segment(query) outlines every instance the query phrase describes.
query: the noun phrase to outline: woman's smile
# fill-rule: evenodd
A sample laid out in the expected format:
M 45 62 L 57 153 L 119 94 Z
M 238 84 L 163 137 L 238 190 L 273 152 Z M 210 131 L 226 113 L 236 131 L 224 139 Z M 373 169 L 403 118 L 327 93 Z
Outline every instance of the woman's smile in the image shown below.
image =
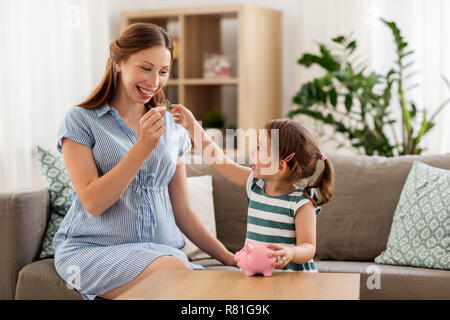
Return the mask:
M 156 90 L 149 90 L 145 88 L 141 87 L 138 85 L 136 85 L 136 88 L 138 93 L 140 97 L 147 99 L 149 99 L 154 95 L 155 91 Z

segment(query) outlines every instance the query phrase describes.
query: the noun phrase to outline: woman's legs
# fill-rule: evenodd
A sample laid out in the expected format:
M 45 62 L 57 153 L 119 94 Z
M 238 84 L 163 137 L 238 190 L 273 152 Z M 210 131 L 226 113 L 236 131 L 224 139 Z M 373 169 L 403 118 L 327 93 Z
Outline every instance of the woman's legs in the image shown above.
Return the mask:
M 182 260 L 178 258 L 171 256 L 161 256 L 152 262 L 134 279 L 128 283 L 120 287 L 111 290 L 99 296 L 100 298 L 109 299 L 113 299 L 124 292 L 137 284 L 150 275 L 154 272 L 158 270 L 181 269 L 193 269 Z

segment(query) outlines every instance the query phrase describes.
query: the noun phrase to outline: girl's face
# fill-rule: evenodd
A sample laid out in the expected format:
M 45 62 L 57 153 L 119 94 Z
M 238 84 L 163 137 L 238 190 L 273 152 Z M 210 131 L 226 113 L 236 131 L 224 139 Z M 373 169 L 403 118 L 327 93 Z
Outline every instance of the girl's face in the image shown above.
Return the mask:
M 155 94 L 164 87 L 168 80 L 170 67 L 171 55 L 169 50 L 162 46 L 158 46 L 142 50 L 132 55 L 124 62 L 117 66 L 117 71 L 121 71 L 120 84 L 127 97 L 132 103 L 139 104 L 147 104 Z
M 271 145 L 269 136 L 265 130 L 259 130 L 258 136 L 257 147 L 252 153 L 254 165 L 252 168 L 254 177 L 257 178 L 264 178 L 270 175 L 271 170 L 269 169 L 273 166 L 272 160 L 271 153 L 272 155 L 271 149 Z

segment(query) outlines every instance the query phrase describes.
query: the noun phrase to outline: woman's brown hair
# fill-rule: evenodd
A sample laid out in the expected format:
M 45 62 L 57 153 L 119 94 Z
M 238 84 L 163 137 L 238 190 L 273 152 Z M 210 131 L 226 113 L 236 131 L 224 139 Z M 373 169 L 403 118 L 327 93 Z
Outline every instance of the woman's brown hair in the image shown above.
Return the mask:
M 290 170 L 288 179 L 292 182 L 311 177 L 315 173 L 318 161 L 322 158 L 323 155 L 318 145 L 317 136 L 311 132 L 298 122 L 293 120 L 277 119 L 269 122 L 264 126 L 270 138 L 272 129 L 278 129 L 279 139 L 279 158 L 284 159 L 294 152 L 296 153 L 291 160 L 287 162 L 288 166 Z M 303 189 L 314 188 L 320 192 L 320 201 L 315 201 L 307 192 L 303 193 L 311 200 L 314 205 L 321 205 L 329 202 L 334 190 L 334 170 L 330 160 L 325 159 L 323 170 L 314 183 L 310 183 Z
M 149 23 L 135 23 L 130 25 L 122 32 L 120 36 L 111 42 L 110 47 L 110 55 L 108 59 L 104 76 L 98 85 L 86 100 L 79 104 L 78 106 L 91 109 L 101 107 L 106 103 L 111 102 L 117 92 L 120 79 L 120 73 L 115 70 L 115 65 L 126 61 L 132 55 L 142 50 L 158 46 L 166 47 L 171 52 L 171 66 L 173 57 L 173 45 L 169 35 L 162 27 Z M 161 89 L 149 102 L 150 106 L 156 106 L 165 98 L 164 91 Z

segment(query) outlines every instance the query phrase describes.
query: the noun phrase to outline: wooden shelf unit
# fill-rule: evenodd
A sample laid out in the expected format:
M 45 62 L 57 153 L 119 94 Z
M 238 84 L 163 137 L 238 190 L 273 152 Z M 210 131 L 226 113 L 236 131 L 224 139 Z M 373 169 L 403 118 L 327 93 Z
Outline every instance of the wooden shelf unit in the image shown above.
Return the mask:
M 131 11 L 122 13 L 122 29 L 135 22 L 148 22 L 157 24 L 165 28 L 171 36 L 178 38 L 178 56 L 174 63 L 175 67 L 166 88 L 166 94 L 173 103 L 181 103 L 190 109 L 198 120 L 202 120 L 206 113 L 219 107 L 225 119 L 225 126 L 232 125 L 244 130 L 260 128 L 267 121 L 281 117 L 282 68 L 281 59 L 282 42 L 281 25 L 281 12 L 253 5 L 240 5 Z M 228 56 L 232 64 L 230 78 L 203 78 L 203 61 L 206 53 L 216 53 Z M 247 151 L 249 146 L 245 146 L 245 137 L 238 137 L 238 149 Z

